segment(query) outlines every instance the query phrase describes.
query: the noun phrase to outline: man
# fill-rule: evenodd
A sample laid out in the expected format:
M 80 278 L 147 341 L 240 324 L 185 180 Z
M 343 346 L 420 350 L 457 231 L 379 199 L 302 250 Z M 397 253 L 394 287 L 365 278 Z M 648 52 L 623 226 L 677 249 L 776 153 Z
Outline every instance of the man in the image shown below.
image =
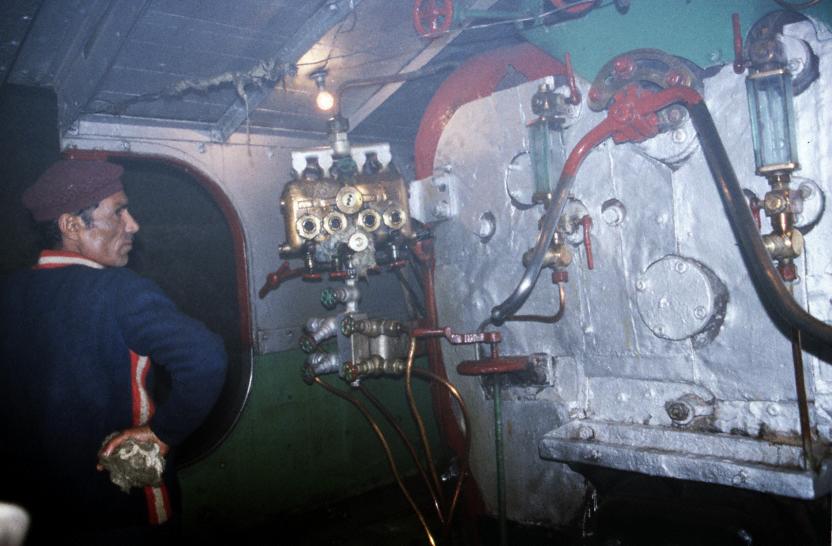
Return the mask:
M 163 456 L 198 426 L 213 406 L 224 382 L 226 361 L 221 340 L 199 323 L 180 313 L 156 285 L 125 268 L 139 226 L 130 213 L 120 178 L 124 169 L 106 161 L 62 160 L 54 164 L 24 193 L 23 200 L 48 240 L 35 268 L 11 274 L 0 286 L 0 499 L 17 501 L 32 512 L 32 539 L 47 541 L 52 532 L 64 537 L 84 536 L 84 544 L 106 539 L 111 543 L 145 542 L 170 524 L 175 486 L 172 463 L 166 466 L 163 485 L 122 492 L 97 463 L 99 456 L 109 457 L 127 439 L 158 446 Z M 151 388 L 162 372 L 171 380 L 165 400 L 154 400 Z M 117 434 L 101 447 L 110 434 Z

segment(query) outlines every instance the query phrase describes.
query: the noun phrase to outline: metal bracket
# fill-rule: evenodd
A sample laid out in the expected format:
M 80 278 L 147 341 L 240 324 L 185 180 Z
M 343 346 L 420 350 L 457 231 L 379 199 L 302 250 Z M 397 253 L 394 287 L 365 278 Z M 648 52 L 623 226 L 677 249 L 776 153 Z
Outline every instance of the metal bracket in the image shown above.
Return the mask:
M 410 216 L 424 223 L 440 222 L 456 216 L 459 212 L 459 179 L 450 172 L 411 182 L 409 187 Z

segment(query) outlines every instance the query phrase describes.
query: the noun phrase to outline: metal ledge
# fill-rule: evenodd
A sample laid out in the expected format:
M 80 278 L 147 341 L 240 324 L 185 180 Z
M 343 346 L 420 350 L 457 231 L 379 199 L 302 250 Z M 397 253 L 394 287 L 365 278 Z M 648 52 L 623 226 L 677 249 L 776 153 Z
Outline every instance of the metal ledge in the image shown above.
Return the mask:
M 812 499 L 829 493 L 832 470 L 828 460 L 824 460 L 819 471 L 815 472 L 806 469 L 802 449 L 798 446 L 778 444 L 746 437 L 696 432 L 644 425 L 611 423 L 576 419 L 544 435 L 539 444 L 539 455 L 544 459 L 570 463 L 590 464 L 651 475 L 713 483 L 797 498 Z

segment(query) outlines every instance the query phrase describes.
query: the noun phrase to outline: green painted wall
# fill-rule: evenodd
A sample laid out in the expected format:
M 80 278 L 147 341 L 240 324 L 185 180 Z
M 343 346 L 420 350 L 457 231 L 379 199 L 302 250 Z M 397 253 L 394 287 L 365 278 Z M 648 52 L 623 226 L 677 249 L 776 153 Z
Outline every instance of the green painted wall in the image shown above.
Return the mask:
M 209 536 L 257 527 L 276 515 L 342 499 L 393 481 L 384 453 L 365 419 L 352 405 L 316 386 L 307 386 L 301 379 L 300 370 L 306 355 L 299 350 L 256 357 L 251 396 L 240 420 L 228 439 L 206 459 L 179 472 L 183 495 L 184 529 L 189 536 Z M 364 382 L 366 386 L 391 409 L 417 446 L 418 438 L 404 395 L 404 381 L 397 379 L 377 379 Z M 429 389 L 423 381 L 414 379 L 414 389 L 435 450 L 438 443 L 438 434 L 430 407 Z M 409 455 L 391 428 L 378 416 L 379 422 L 387 435 L 401 470 L 413 474 L 415 470 Z M 329 378 L 332 384 L 343 389 L 347 384 L 336 378 Z M 417 361 L 416 366 L 426 366 L 425 361 Z
M 629 12 L 620 14 L 610 2 L 603 2 L 605 6 L 594 10 L 583 17 L 548 26 L 541 26 L 521 32 L 527 40 L 557 58 L 563 59 L 565 53 L 570 52 L 575 72 L 591 82 L 603 65 L 617 55 L 636 48 L 655 48 L 690 60 L 702 67 L 734 62 L 731 13 L 739 13 L 743 34 L 763 15 L 781 8 L 772 0 L 631 0 Z M 802 12 L 830 25 L 832 21 L 832 2 L 824 0 L 819 5 Z

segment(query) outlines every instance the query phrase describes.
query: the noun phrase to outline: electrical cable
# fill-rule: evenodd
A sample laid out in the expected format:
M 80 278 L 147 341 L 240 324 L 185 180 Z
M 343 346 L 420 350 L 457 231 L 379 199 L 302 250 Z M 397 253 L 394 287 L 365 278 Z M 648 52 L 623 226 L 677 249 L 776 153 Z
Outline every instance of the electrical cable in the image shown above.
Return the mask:
M 595 3 L 597 0 L 580 0 L 561 8 L 557 8 L 535 15 L 526 16 L 517 18 L 507 19 L 494 22 L 467 26 L 461 29 L 449 29 L 443 32 L 431 33 L 431 39 L 442 35 L 465 30 L 473 30 L 493 27 L 501 25 L 522 23 L 530 21 L 540 21 L 545 18 L 566 11 L 571 8 L 585 4 Z M 614 2 L 607 2 L 599 5 L 594 9 L 599 9 L 615 5 Z M 536 27 L 544 23 L 538 22 Z
M 395 273 L 401 285 L 410 297 L 410 301 L 413 306 L 420 317 L 421 318 L 426 317 L 426 311 L 424 305 L 420 302 L 421 299 L 409 282 L 406 279 L 401 271 L 397 269 Z
M 397 433 L 409 452 L 421 476 L 429 491 L 438 516 L 441 523 L 445 523 L 443 512 L 438 499 L 437 493 L 434 489 L 424 467 L 421 463 L 414 447 L 394 417 L 381 402 L 378 398 L 373 395 L 362 383 L 359 383 L 359 389 L 362 393 L 385 418 Z
M 416 345 L 416 338 L 411 336 L 408 352 L 407 362 L 405 372 L 405 383 L 407 400 L 410 407 L 411 413 L 417 425 L 421 441 L 424 449 L 428 467 L 436 490 L 439 494 L 440 504 L 444 506 L 445 502 L 444 493 L 438 475 L 432 452 L 424 423 L 415 401 L 412 386 L 412 377 L 413 367 Z
M 428 539 L 429 543 L 433 546 L 437 544 L 430 530 L 424 517 L 404 484 L 396 466 L 390 447 L 382 431 L 362 402 L 337 388 L 333 387 L 316 376 L 312 380 L 320 386 L 331 393 L 351 403 L 362 413 L 369 423 L 374 432 L 381 443 L 387 457 L 390 468 L 404 496 L 416 514 Z
M 821 0 L 810 0 L 803 2 L 789 2 L 786 0 L 775 0 L 776 3 L 782 7 L 789 9 L 796 10 L 800 10 L 815 6 L 819 4 Z
M 385 85 L 391 83 L 409 81 L 433 75 L 439 72 L 457 68 L 460 64 L 454 61 L 450 61 L 424 67 L 420 69 L 407 72 L 403 72 L 361 79 L 348 80 L 342 83 L 338 88 L 336 92 L 336 105 L 340 111 L 341 101 L 343 94 L 347 89 L 361 87 L 380 85 Z

